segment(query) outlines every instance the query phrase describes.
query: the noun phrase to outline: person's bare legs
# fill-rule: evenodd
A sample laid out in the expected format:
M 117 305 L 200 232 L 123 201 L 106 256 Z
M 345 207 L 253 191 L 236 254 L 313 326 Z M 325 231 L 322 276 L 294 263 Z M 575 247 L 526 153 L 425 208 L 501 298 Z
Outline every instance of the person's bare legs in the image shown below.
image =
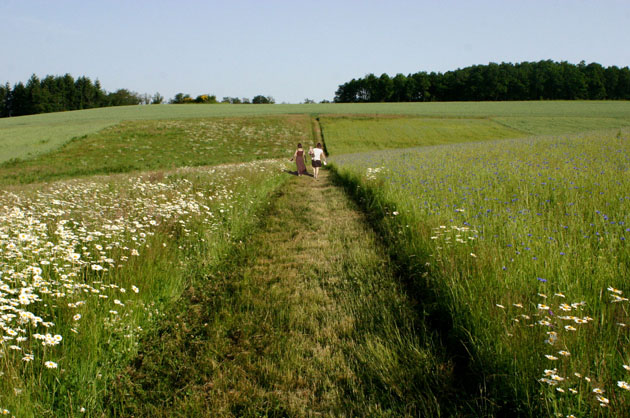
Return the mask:
M 318 177 L 319 167 L 314 167 L 314 178 L 317 179 Z

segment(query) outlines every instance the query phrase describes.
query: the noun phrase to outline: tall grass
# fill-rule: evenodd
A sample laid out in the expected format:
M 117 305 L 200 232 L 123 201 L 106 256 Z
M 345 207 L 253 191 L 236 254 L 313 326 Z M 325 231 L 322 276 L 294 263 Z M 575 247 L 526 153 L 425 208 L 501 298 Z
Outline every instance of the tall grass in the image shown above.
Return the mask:
M 257 215 L 266 205 L 269 193 L 286 180 L 276 161 L 260 161 L 255 163 L 150 173 L 140 176 L 114 176 L 14 188 L 1 194 L 0 261 L 1 332 L 4 343 L 0 347 L 0 406 L 16 416 L 74 416 L 84 412 L 89 416 L 101 415 L 110 383 L 137 353 L 139 339 L 147 331 L 156 326 L 196 275 L 195 270 L 216 263 L 228 252 L 232 242 L 244 236 L 257 221 Z
M 469 378 L 485 389 L 495 412 L 528 415 L 625 416 L 630 406 L 630 359 L 628 327 L 630 323 L 627 294 L 630 258 L 626 240 L 630 239 L 630 132 L 618 132 L 460 144 L 339 156 L 333 159 L 334 169 L 373 213 L 379 213 L 377 224 L 399 258 L 426 293 L 417 297 L 434 300 L 433 316 L 448 316 L 435 321 L 450 336 L 446 339 L 465 346 L 471 362 Z
M 327 173 L 323 172 L 319 182 L 307 177 L 295 177 L 279 190 L 261 221 L 260 227 L 207 275 L 210 279 L 201 281 L 160 325 L 159 329 L 143 340 L 142 355 L 112 388 L 110 403 L 112 416 L 383 416 L 451 416 L 463 410 L 463 402 L 452 404 L 451 365 L 443 360 L 440 352 L 430 352 L 429 335 L 420 332 L 421 324 L 392 270 L 393 266 L 384 254 L 377 237 L 342 191 L 330 184 Z

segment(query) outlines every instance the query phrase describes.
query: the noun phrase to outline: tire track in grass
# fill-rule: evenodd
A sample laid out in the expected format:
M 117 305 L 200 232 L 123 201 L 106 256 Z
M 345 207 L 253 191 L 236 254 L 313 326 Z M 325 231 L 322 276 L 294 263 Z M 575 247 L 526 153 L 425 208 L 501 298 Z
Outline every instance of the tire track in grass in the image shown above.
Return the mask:
M 291 179 L 275 198 L 262 224 L 201 287 L 190 291 L 187 298 L 152 340 L 147 341 L 147 351 L 118 387 L 115 415 L 158 416 L 393 416 L 410 415 L 436 416 L 446 412 L 437 399 L 444 399 L 451 386 L 451 365 L 432 352 L 432 342 L 424 335 L 411 305 L 393 274 L 384 251 L 361 214 L 339 188 L 332 185 L 327 171 L 323 170 L 318 181 L 304 176 Z

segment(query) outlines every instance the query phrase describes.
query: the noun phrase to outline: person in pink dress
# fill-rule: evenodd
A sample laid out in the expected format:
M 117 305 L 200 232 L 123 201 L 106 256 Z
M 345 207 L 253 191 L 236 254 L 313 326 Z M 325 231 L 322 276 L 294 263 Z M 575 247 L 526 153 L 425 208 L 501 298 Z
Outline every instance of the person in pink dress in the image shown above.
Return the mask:
M 290 161 L 296 160 L 297 174 L 299 176 L 303 174 L 307 174 L 307 173 L 304 156 L 304 151 L 301 143 L 299 143 L 298 142 L 297 149 L 294 154 Z

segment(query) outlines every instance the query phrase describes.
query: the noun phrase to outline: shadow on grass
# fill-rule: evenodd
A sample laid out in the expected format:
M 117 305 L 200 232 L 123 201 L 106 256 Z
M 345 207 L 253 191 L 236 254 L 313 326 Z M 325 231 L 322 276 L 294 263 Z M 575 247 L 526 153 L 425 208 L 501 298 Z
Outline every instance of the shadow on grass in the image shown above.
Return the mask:
M 368 225 L 375 230 L 394 265 L 393 269 L 407 295 L 413 302 L 424 338 L 432 340 L 436 354 L 454 365 L 453 375 L 450 390 L 441 394 L 442 398 L 437 400 L 445 409 L 459 416 L 535 416 L 535 412 L 529 409 L 525 394 L 515 395 L 503 382 L 503 378 L 497 376 L 505 376 L 505 368 L 475 352 L 471 330 L 461 326 L 455 326 L 454 312 L 450 309 L 451 304 L 438 276 L 432 275 L 425 265 L 430 259 L 427 252 L 403 250 L 400 245 L 400 239 L 389 221 L 393 216 L 388 216 L 387 207 L 392 207 L 379 196 L 376 190 L 362 185 L 354 178 L 340 174 L 335 168 L 330 167 L 332 183 L 342 188 L 364 214 Z
M 297 171 L 293 171 L 285 169 L 283 172 L 294 176 L 299 176 L 298 172 Z M 313 174 L 307 171 L 306 173 L 302 174 L 302 175 L 310 177 L 313 177 Z

